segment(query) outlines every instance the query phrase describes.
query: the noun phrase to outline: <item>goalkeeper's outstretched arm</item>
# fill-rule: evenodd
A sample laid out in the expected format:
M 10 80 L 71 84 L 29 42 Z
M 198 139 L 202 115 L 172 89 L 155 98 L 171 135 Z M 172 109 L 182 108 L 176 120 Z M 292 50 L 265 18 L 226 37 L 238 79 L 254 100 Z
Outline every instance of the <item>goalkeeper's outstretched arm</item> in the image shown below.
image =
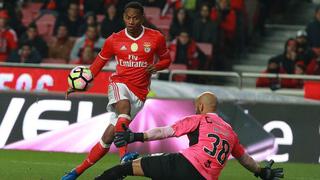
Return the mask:
M 253 158 L 246 153 L 244 153 L 241 157 L 236 160 L 238 160 L 240 164 L 253 173 L 260 173 L 261 171 L 261 169 L 257 162 L 254 161 Z
M 259 177 L 264 180 L 273 180 L 281 178 L 285 177 L 284 176 L 283 168 L 275 168 L 273 169 L 271 168 L 274 162 L 275 161 L 271 160 L 267 162 L 265 167 L 261 168 L 253 159 L 253 158 L 246 153 L 245 153 L 239 158 L 237 158 L 240 164 L 250 171 L 253 172 L 256 177 Z

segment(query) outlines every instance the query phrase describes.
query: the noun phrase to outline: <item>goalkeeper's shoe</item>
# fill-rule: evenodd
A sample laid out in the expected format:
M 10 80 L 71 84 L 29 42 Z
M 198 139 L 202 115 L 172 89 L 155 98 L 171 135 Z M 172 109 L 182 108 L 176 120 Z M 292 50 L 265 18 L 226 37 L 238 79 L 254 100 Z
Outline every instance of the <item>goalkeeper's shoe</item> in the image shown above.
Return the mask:
M 61 179 L 62 180 L 73 180 L 78 179 L 76 178 L 80 175 L 78 174 L 77 173 L 75 169 L 72 170 L 68 173 L 64 175 Z
M 137 152 L 129 152 L 125 154 L 120 160 L 120 164 L 122 164 L 135 160 L 133 159 L 137 159 L 139 155 Z

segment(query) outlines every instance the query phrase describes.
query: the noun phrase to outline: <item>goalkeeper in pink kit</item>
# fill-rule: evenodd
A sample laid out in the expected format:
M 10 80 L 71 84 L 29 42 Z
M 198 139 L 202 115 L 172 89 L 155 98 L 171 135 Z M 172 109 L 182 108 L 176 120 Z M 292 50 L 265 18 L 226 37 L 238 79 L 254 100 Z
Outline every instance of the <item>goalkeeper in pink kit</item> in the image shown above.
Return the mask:
M 234 157 L 247 169 L 252 172 L 258 177 L 265 180 L 275 180 L 284 176 L 282 168 L 271 169 L 273 161 L 265 167 L 261 168 L 245 151 L 232 127 L 216 114 L 217 98 L 213 93 L 207 92 L 200 95 L 195 101 L 196 111 L 196 115 L 188 116 L 183 118 L 171 126 L 155 128 L 142 133 L 134 133 L 124 127 L 126 132 L 116 133 L 115 142 L 116 146 L 120 147 L 133 142 L 138 141 L 142 142 L 163 139 L 171 137 L 179 137 L 183 135 L 188 135 L 190 148 L 185 149 L 178 153 L 163 154 L 159 155 L 143 157 L 114 167 L 105 171 L 102 175 L 96 177 L 96 180 L 114 180 L 123 178 L 127 176 L 145 176 L 157 180 L 165 179 L 168 180 L 199 180 L 203 179 L 212 180 L 217 180 L 221 171 L 225 166 L 230 154 Z

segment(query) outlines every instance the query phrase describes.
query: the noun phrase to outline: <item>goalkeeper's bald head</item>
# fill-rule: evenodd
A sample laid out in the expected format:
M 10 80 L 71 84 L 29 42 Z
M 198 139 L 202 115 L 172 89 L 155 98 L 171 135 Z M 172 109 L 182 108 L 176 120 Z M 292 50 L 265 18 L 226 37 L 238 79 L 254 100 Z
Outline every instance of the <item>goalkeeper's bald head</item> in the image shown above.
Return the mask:
M 210 92 L 204 92 L 197 97 L 195 101 L 196 111 L 197 114 L 203 114 L 216 112 L 217 105 L 218 101 L 217 97 L 214 93 Z

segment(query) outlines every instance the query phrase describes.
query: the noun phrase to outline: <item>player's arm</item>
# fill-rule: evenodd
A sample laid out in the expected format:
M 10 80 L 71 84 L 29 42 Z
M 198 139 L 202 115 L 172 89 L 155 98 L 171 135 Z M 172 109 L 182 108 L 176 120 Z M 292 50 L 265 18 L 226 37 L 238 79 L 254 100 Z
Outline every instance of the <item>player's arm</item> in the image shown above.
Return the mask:
M 246 153 L 245 153 L 240 157 L 236 159 L 238 160 L 240 164 L 253 173 L 259 173 L 261 172 L 261 168 L 260 167 L 253 159 L 253 158 Z
M 251 156 L 246 153 L 242 145 L 240 144 L 238 139 L 237 139 L 231 152 L 234 157 L 238 160 L 241 165 L 251 172 L 257 177 L 259 177 L 264 180 L 272 180 L 275 178 L 283 178 L 284 174 L 283 173 L 283 169 L 281 168 L 270 169 L 273 163 L 273 161 L 268 162 L 266 166 L 262 168 L 259 165 Z
M 124 126 L 125 132 L 118 132 L 116 133 L 114 142 L 117 147 L 120 147 L 130 143 L 136 142 L 138 141 L 142 142 L 147 141 L 159 140 L 168 138 L 173 137 L 179 137 L 193 131 L 197 128 L 199 124 L 199 120 L 191 117 L 190 116 L 182 119 L 171 126 L 153 128 L 145 132 L 136 133 L 132 132 L 128 128 Z
M 159 61 L 155 64 L 151 64 L 147 66 L 147 71 L 152 74 L 156 73 L 158 71 L 166 69 L 170 66 L 171 62 L 171 59 L 169 51 L 166 45 L 165 37 L 161 34 L 158 38 L 157 49 L 157 54 L 159 58 Z

